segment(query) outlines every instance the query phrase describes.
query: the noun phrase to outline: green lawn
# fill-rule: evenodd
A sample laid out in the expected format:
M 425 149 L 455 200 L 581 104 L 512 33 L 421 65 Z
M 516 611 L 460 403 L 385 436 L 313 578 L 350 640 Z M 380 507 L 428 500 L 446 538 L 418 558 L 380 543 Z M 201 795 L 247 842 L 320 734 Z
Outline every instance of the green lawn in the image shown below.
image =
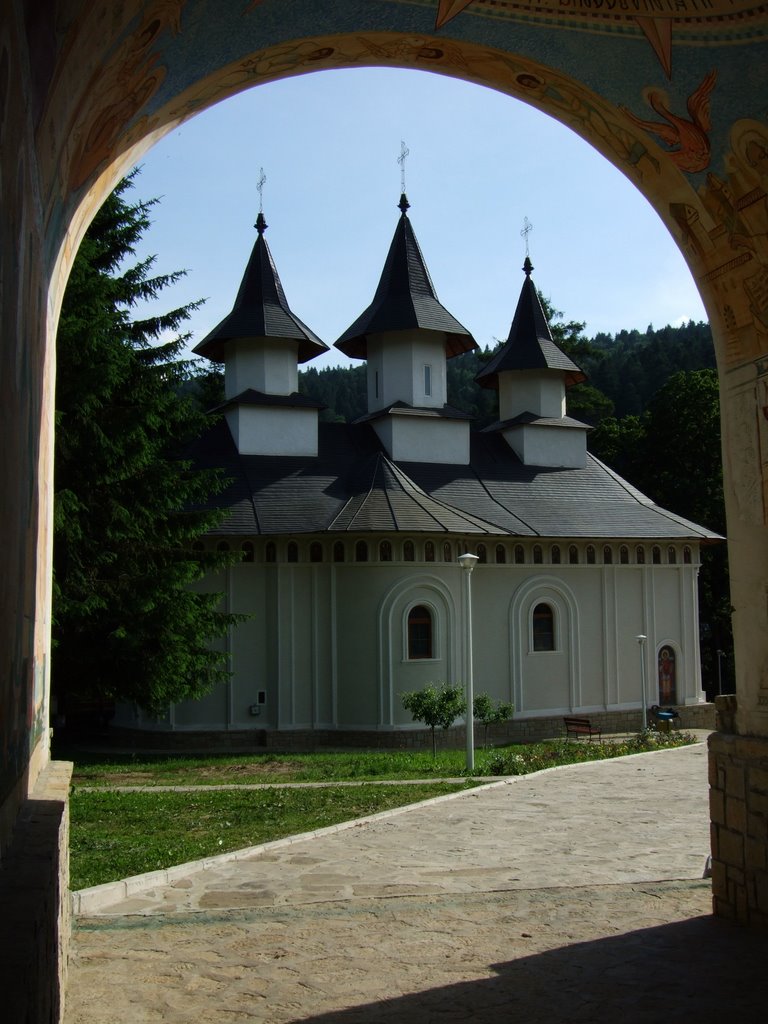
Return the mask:
M 75 761 L 74 784 L 93 786 L 136 785 L 206 785 L 298 782 L 398 780 L 456 778 L 465 775 L 465 751 L 460 749 L 440 751 L 435 759 L 429 751 L 341 751 L 337 752 L 233 754 L 198 756 L 151 756 L 140 754 L 83 754 L 76 751 L 56 751 L 57 758 Z M 479 776 L 499 774 L 522 774 L 552 765 L 612 757 L 692 741 L 686 733 L 672 733 L 667 737 L 651 733 L 645 744 L 637 737 L 621 742 L 554 741 L 530 744 L 517 744 L 477 751 L 475 774 Z
M 480 784 L 484 775 L 521 775 L 552 766 L 613 757 L 692 742 L 694 738 L 682 732 L 668 736 L 651 735 L 618 742 L 555 741 L 477 751 L 475 779 L 447 785 L 436 780 L 464 776 L 465 751 L 443 751 L 434 760 L 430 752 L 362 751 L 330 753 L 233 755 L 198 757 L 162 757 L 68 754 L 75 762 L 71 803 L 71 888 L 78 889 L 297 834 Z M 351 787 L 237 789 L 184 792 L 151 792 L 151 786 L 308 782 L 359 782 Z M 146 786 L 150 791 L 118 792 L 114 786 Z M 418 785 L 397 784 L 412 779 L 429 780 Z M 67 752 L 59 749 L 55 756 L 66 759 Z
M 70 888 L 83 888 L 308 831 L 455 791 L 473 782 L 454 785 L 432 783 L 421 786 L 396 785 L 228 791 L 166 792 L 73 792 L 70 803 Z

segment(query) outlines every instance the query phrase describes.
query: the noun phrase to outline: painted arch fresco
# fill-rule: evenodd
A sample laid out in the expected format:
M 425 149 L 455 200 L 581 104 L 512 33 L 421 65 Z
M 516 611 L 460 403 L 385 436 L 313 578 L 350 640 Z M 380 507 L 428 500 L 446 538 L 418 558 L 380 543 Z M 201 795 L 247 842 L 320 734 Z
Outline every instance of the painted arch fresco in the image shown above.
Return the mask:
M 768 543 L 766 501 L 768 434 L 768 8 L 746 0 L 333 0 L 47 0 L 6 0 L 0 11 L 0 412 L 3 442 L 0 457 L 0 516 L 5 538 L 0 560 L 0 804 L 16 801 L 45 754 L 49 614 L 53 368 L 52 347 L 60 298 L 74 253 L 90 218 L 114 183 L 158 138 L 195 113 L 243 89 L 284 77 L 332 68 L 369 65 L 421 68 L 493 87 L 542 110 L 573 129 L 627 175 L 648 198 L 678 243 L 701 290 L 715 332 L 723 399 L 723 429 L 739 693 L 739 732 L 768 736 Z

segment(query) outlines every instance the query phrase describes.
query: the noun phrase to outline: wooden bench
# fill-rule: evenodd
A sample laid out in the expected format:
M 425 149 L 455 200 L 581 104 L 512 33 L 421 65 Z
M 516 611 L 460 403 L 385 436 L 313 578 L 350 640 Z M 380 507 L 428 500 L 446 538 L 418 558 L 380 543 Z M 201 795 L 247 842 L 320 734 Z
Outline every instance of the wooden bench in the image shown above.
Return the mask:
M 566 730 L 566 738 L 573 736 L 577 737 L 582 736 L 588 736 L 591 742 L 592 737 L 596 736 L 601 740 L 601 730 L 598 726 L 593 726 L 589 718 L 585 717 L 572 716 L 563 718 Z

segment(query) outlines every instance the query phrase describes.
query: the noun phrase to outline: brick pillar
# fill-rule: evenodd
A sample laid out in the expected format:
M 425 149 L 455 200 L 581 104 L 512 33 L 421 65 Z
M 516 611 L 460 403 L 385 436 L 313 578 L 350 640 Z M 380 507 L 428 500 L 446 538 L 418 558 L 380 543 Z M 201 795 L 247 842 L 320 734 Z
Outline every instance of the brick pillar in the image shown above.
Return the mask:
M 713 899 L 713 910 L 716 915 L 768 930 L 768 737 L 739 736 L 731 731 L 734 727 L 735 697 L 717 698 L 718 726 L 722 730 L 709 736 L 709 766 Z

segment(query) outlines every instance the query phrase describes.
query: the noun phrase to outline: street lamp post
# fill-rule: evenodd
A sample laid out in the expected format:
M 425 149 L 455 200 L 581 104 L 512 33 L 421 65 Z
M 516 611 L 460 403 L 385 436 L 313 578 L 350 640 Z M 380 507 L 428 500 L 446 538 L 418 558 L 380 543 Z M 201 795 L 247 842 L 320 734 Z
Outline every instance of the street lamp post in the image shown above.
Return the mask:
M 641 691 L 641 731 L 644 735 L 647 731 L 646 685 L 645 652 L 645 646 L 647 639 L 647 635 L 637 635 L 636 639 L 639 645 L 640 651 Z
M 466 648 L 465 673 L 465 688 L 467 708 L 466 713 L 466 767 L 468 772 L 472 772 L 474 768 L 474 761 L 473 668 L 472 614 L 471 597 L 471 575 L 479 556 L 468 553 L 459 556 L 458 561 L 464 571 L 465 640 Z

